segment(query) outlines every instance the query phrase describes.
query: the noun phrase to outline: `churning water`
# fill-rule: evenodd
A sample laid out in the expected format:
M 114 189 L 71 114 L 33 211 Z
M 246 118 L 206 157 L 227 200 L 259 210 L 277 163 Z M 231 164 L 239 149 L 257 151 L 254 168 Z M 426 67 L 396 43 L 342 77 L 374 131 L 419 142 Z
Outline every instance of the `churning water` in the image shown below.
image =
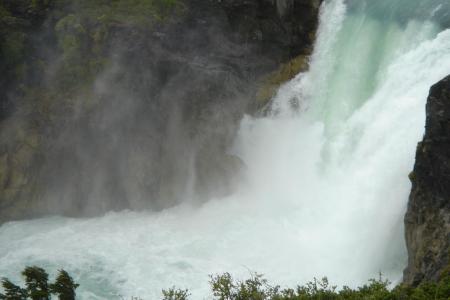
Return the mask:
M 65 268 L 82 285 L 77 292 L 81 299 L 120 299 L 119 295 L 158 299 L 161 289 L 174 285 L 191 290 L 193 299 L 204 299 L 208 293 L 208 275 L 228 271 L 240 278 L 247 277 L 250 270 L 264 273 L 271 281 L 285 285 L 292 285 L 325 275 L 335 284 L 357 285 L 381 272 L 393 281 L 399 281 L 406 261 L 402 224 L 410 187 L 408 175 L 413 166 L 416 144 L 422 137 L 425 119 L 425 105 L 429 87 L 450 72 L 450 30 L 443 29 L 450 18 L 450 7 L 446 0 L 329 0 L 322 6 L 318 36 L 309 72 L 299 75 L 280 89 L 274 100 L 272 114 L 263 118 L 244 118 L 232 152 L 240 156 L 247 166 L 242 184 L 235 194 L 224 199 L 212 199 L 201 207 L 193 207 L 187 204 L 160 212 L 123 212 L 92 219 L 73 219 L 56 217 L 30 221 L 8 223 L 0 227 L 0 274 L 19 281 L 19 271 L 26 265 L 39 265 L 47 268 L 52 274 L 59 268 Z

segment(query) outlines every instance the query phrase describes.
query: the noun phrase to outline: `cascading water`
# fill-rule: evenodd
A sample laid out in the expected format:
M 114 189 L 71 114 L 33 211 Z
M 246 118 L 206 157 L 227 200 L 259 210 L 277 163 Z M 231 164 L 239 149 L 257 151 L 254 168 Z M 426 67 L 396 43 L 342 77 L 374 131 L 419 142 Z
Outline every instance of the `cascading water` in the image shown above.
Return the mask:
M 450 19 L 450 6 L 447 1 L 423 0 L 330 0 L 323 4 L 318 37 L 309 72 L 301 74 L 281 88 L 274 100 L 272 114 L 263 118 L 246 117 L 242 122 L 239 134 L 232 152 L 240 156 L 247 166 L 241 188 L 232 196 L 224 199 L 213 199 L 199 208 L 185 204 L 159 213 L 143 212 L 112 213 L 95 219 L 73 219 L 56 217 L 30 221 L 8 223 L 0 227 L 0 274 L 19 281 L 18 272 L 26 265 L 40 265 L 52 272 L 63 267 L 81 283 L 78 293 L 81 299 L 115 299 L 121 295 L 157 299 L 161 289 L 174 285 L 191 290 L 194 299 L 202 299 L 208 292 L 208 274 L 230 271 L 238 277 L 248 277 L 250 270 L 263 273 L 274 282 L 292 286 L 319 276 L 328 276 L 333 283 L 352 285 L 360 284 L 381 272 L 394 281 L 400 280 L 406 259 L 402 223 L 410 186 L 407 175 L 413 166 L 415 147 L 422 136 L 425 118 L 424 109 L 429 87 L 450 72 L 450 30 L 444 30 L 445 20 Z

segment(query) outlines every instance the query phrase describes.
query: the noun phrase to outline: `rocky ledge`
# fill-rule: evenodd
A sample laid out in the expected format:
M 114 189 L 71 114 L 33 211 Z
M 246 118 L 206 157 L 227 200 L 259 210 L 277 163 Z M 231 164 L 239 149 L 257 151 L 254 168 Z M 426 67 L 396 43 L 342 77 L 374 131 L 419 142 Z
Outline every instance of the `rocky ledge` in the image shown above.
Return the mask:
M 407 213 L 405 217 L 406 240 L 409 258 L 407 267 L 404 272 L 404 281 L 408 284 L 417 285 L 423 281 L 434 281 L 438 279 L 442 272 L 449 263 L 450 241 L 450 75 L 431 88 L 426 108 L 426 131 L 423 141 L 418 144 L 414 169 L 410 176 L 412 183 L 412 190 L 410 195 Z

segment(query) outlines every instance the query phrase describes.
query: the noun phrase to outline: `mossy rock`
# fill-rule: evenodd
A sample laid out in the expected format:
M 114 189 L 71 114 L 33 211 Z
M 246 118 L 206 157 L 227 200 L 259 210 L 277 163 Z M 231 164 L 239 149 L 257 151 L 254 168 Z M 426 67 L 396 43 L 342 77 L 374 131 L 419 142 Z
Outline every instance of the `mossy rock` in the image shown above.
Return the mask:
M 262 80 L 261 86 L 256 94 L 256 101 L 255 105 L 257 109 L 261 109 L 262 107 L 266 106 L 275 95 L 280 86 L 294 78 L 298 74 L 307 70 L 309 66 L 308 61 L 308 56 L 304 55 L 300 55 L 295 58 L 283 64 L 274 72 Z

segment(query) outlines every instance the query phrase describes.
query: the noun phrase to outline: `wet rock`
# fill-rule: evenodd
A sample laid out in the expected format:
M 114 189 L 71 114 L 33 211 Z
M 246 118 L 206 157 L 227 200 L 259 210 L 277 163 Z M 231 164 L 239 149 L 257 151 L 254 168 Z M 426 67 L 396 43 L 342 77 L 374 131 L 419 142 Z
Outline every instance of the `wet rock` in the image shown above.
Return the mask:
M 416 162 L 413 171 L 410 176 L 412 183 L 412 189 L 405 218 L 406 238 L 408 253 L 408 265 L 404 273 L 404 281 L 408 284 L 416 285 L 425 280 L 437 280 L 443 270 L 449 263 L 450 241 L 450 75 L 431 88 L 426 108 L 426 131 L 423 141 L 418 144 L 416 155 Z
M 185 0 L 175 14 L 161 18 L 160 22 L 151 22 L 144 16 L 97 14 L 108 6 L 86 6 L 84 11 L 61 7 L 55 12 L 50 8 L 43 10 L 49 16 L 44 23 L 46 34 L 39 45 L 29 40 L 31 54 L 24 52 L 25 56 L 39 57 L 39 67 L 30 63 L 27 68 L 30 74 L 38 74 L 31 89 L 28 82 L 23 83 L 25 96 L 15 97 L 15 103 L 23 104 L 14 115 L 7 115 L 1 131 L 7 150 L 7 163 L 0 162 L 0 180 L 6 176 L 6 183 L 0 189 L 0 221 L 50 214 L 61 214 L 75 216 L 97 215 L 110 210 L 133 209 L 161 209 L 175 205 L 188 198 L 205 199 L 224 196 L 231 192 L 238 181 L 242 163 L 228 152 L 244 113 L 253 113 L 262 106 L 254 103 L 269 100 L 278 86 L 305 68 L 305 61 L 313 46 L 318 19 L 319 0 L 221 0 Z M 23 129 L 5 129 L 12 118 L 25 122 Z M 136 12 L 136 5 L 144 2 L 136 1 L 125 11 Z M 39 22 L 34 31 L 39 32 Z M 260 92 L 262 86 L 268 87 Z

